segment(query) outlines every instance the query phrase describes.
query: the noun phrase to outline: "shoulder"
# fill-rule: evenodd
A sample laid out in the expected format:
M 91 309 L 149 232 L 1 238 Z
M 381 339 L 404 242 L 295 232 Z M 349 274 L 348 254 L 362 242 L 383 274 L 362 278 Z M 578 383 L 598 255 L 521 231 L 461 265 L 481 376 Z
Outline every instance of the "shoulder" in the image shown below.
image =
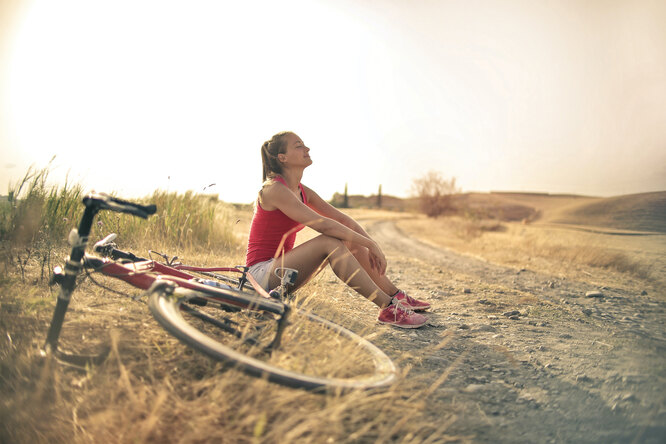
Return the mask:
M 269 211 L 277 209 L 285 200 L 289 200 L 293 195 L 285 185 L 276 180 L 268 179 L 263 185 L 259 193 L 259 203 L 264 210 Z

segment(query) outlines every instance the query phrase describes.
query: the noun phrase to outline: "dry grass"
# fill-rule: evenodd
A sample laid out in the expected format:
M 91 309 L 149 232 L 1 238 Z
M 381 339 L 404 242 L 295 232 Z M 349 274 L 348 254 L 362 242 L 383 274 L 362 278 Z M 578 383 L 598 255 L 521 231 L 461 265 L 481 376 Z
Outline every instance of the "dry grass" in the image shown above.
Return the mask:
M 181 344 L 157 325 L 144 303 L 100 289 L 87 280 L 74 295 L 66 319 L 60 344 L 84 352 L 94 352 L 108 345 L 112 351 L 103 365 L 81 372 L 39 356 L 53 308 L 56 293 L 41 283 L 39 259 L 33 258 L 20 269 L 15 262 L 5 261 L 0 287 L 0 442 L 22 443 L 173 442 L 267 443 L 288 442 L 320 443 L 371 442 L 435 443 L 467 439 L 447 435 L 447 428 L 456 415 L 449 404 L 445 408 L 429 397 L 445 382 L 455 365 L 417 378 L 409 374 L 411 354 L 391 344 L 392 338 L 374 338 L 401 368 L 400 382 L 385 390 L 319 395 L 275 385 L 226 368 Z M 406 213 L 352 212 L 357 219 L 384 217 L 399 219 L 402 230 L 424 240 L 503 263 L 531 267 L 546 271 L 607 271 L 639 276 L 647 270 L 649 279 L 662 279 L 649 272 L 649 265 L 662 270 L 664 240 L 611 238 L 545 227 L 458 218 L 432 220 L 416 217 L 404 219 Z M 177 241 L 167 241 L 158 236 L 130 240 L 135 253 L 142 254 L 148 248 L 179 256 L 185 262 L 204 265 L 234 265 L 243 263 L 251 209 L 224 206 L 219 220 L 228 241 L 202 251 L 187 233 L 188 213 L 165 229 L 176 236 Z M 329 274 L 323 274 L 298 293 L 301 297 L 316 296 L 309 301 L 317 312 L 362 334 L 372 327 L 375 314 L 363 311 L 372 304 L 343 295 L 342 284 L 332 282 Z M 312 354 L 295 355 L 295 365 L 306 366 L 309 358 L 320 351 L 313 336 Z M 105 284 L 130 295 L 142 294 L 121 282 L 104 280 Z M 59 264 L 67 252 L 60 248 L 54 254 Z M 436 411 L 440 419 L 434 423 L 427 410 Z M 342 351 L 338 362 L 346 362 L 349 354 Z M 299 240 L 307 240 L 314 233 L 305 231 Z M 445 336 L 437 347 L 443 346 L 452 338 Z M 111 228 L 112 219 L 99 230 Z M 121 236 L 120 247 L 126 247 Z
M 152 318 L 145 304 L 126 296 L 141 296 L 141 292 L 117 281 L 97 276 L 104 285 L 127 295 L 119 295 L 97 287 L 89 280 L 83 281 L 73 296 L 60 339 L 61 349 L 92 354 L 108 347 L 112 352 L 103 364 L 82 372 L 40 355 L 57 293 L 44 284 L 43 273 L 44 261 L 30 255 L 18 266 L 13 252 L 21 245 L 9 245 L 17 219 L 13 209 L 34 200 L 42 215 L 49 202 L 64 203 L 42 183 L 27 178 L 23 183 L 35 183 L 26 196 L 12 202 L 3 224 L 4 273 L 0 285 L 0 442 L 24 443 L 43 442 L 228 442 L 232 443 L 289 442 L 445 442 L 447 427 L 420 420 L 428 396 L 435 388 L 424 381 L 410 381 L 410 385 L 396 384 L 389 389 L 320 395 L 283 387 L 228 369 L 188 348 L 162 330 Z M 148 248 L 200 265 L 242 265 L 252 209 L 224 205 L 204 196 L 159 195 L 162 210 L 150 225 L 138 224 L 130 217 L 103 214 L 94 228 L 93 240 L 113 231 L 119 232 L 119 246 L 145 256 Z M 318 355 L 330 356 L 331 345 L 310 330 L 301 332 L 307 339 L 297 353 L 276 354 L 275 359 L 286 359 L 293 368 L 307 368 Z M 362 333 L 368 328 L 339 312 L 329 298 L 321 298 L 322 304 L 313 298 L 307 303 L 320 313 L 333 314 L 336 320 Z M 352 350 L 340 348 L 338 357 L 325 363 L 323 374 L 353 370 L 360 365 Z M 48 257 L 60 265 L 69 251 L 55 240 L 48 245 Z M 329 293 L 321 278 L 298 293 L 303 296 Z M 72 222 L 76 215 L 54 215 L 59 224 Z M 79 201 L 79 195 L 67 199 L 67 203 Z M 453 416 L 442 410 L 443 417 L 448 420 Z M 39 224 L 32 231 L 42 234 Z
M 223 370 L 219 364 L 182 345 L 158 326 L 144 303 L 100 289 L 86 280 L 74 294 L 61 339 L 62 346 L 92 353 L 108 345 L 112 350 L 108 359 L 101 365 L 84 372 L 69 368 L 39 355 L 51 313 L 55 294 L 46 287 L 22 284 L 16 273 L 2 283 L 0 327 L 3 336 L 0 340 L 0 390 L 3 394 L 0 406 L 0 442 L 24 443 L 119 442 L 220 442 L 224 443 L 325 442 L 445 442 L 448 438 L 443 424 L 433 425 L 422 417 L 429 393 L 434 390 L 433 382 L 411 381 L 409 385 L 399 383 L 386 390 L 320 395 L 283 387 L 247 376 L 232 369 Z M 233 251 L 216 256 L 210 253 L 183 258 L 191 263 L 232 264 L 241 261 L 242 252 Z M 310 301 L 320 313 L 335 313 L 336 321 L 359 327 L 326 298 Z M 298 294 L 326 294 L 327 280 L 321 277 Z M 106 285 L 132 295 L 142 295 L 139 291 L 114 280 L 98 277 Z M 309 356 L 304 353 L 296 358 L 305 366 Z M 410 421 L 400 421 L 405 411 L 410 411 Z M 442 411 L 442 418 L 452 420 L 451 412 Z M 338 362 L 345 362 L 350 353 L 343 353 Z
M 661 265 L 665 259 L 666 243 L 663 236 L 616 236 L 547 226 L 505 222 L 501 223 L 494 220 L 478 220 L 459 217 L 451 217 L 438 220 L 417 217 L 401 221 L 400 226 L 406 233 L 429 242 L 465 253 L 483 257 L 494 262 L 519 267 L 525 267 L 546 272 L 571 276 L 581 276 L 611 272 L 649 281 L 666 281 L 666 276 L 660 276 Z M 422 234 L 427 232 L 427 240 Z

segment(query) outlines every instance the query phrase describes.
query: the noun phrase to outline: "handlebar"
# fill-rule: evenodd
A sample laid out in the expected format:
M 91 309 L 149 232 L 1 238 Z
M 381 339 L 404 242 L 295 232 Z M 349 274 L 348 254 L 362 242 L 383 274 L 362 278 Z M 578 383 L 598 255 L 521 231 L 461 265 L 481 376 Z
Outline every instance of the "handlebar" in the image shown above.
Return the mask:
M 99 210 L 104 209 L 122 213 L 131 214 L 145 219 L 156 212 L 156 207 L 154 204 L 148 205 L 142 205 L 127 201 L 119 198 L 113 197 L 105 193 L 92 193 L 83 199 L 84 205 L 89 208 L 94 207 Z
M 93 193 L 83 198 L 85 209 L 77 228 L 72 230 L 69 237 L 72 248 L 70 256 L 65 265 L 63 276 L 59 278 L 61 287 L 56 306 L 47 337 L 45 345 L 46 350 L 50 349 L 57 350 L 57 343 L 70 298 L 76 284 L 76 277 L 82 269 L 86 245 L 94 217 L 101 210 L 107 210 L 134 215 L 145 219 L 156 212 L 156 205 L 141 205 L 110 196 L 104 193 Z M 107 237 L 103 242 L 108 245 L 103 248 L 108 248 L 113 241 L 112 237 Z

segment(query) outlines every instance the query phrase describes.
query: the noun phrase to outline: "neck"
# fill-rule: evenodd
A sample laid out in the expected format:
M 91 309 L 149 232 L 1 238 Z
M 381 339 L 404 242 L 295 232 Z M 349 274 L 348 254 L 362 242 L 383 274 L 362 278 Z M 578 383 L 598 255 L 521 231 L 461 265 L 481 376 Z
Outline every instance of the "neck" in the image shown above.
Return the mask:
M 303 169 L 294 170 L 290 169 L 284 169 L 281 175 L 285 180 L 289 188 L 295 191 L 298 191 L 299 187 L 302 177 L 303 173 Z

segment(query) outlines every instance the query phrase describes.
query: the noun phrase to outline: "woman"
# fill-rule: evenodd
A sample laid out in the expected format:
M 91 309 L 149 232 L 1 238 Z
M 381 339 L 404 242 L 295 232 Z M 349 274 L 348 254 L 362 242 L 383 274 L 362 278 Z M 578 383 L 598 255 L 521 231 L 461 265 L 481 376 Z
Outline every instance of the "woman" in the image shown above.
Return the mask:
M 291 132 L 280 132 L 262 145 L 263 178 L 264 182 L 257 201 L 250 231 L 246 263 L 251 274 L 267 290 L 279 285 L 279 278 L 272 272 L 278 267 L 292 268 L 299 271 L 295 287 L 300 287 L 328 264 L 341 280 L 380 307 L 378 322 L 404 328 L 418 328 L 426 322 L 425 316 L 414 312 L 429 308 L 429 304 L 410 297 L 396 287 L 385 275 L 387 265 L 385 257 L 378 245 L 369 236 L 358 223 L 326 202 L 313 191 L 300 183 L 303 172 L 312 162 L 309 154 L 310 150 L 297 135 Z M 293 249 L 296 233 L 306 225 L 322 234 Z

